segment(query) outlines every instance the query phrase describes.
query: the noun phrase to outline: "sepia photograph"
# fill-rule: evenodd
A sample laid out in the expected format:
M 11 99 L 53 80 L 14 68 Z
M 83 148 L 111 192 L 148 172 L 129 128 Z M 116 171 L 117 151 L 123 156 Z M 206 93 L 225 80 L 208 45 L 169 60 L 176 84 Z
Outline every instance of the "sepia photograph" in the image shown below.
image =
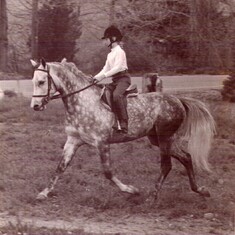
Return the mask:
M 235 0 L 0 0 L 0 235 L 235 235 Z

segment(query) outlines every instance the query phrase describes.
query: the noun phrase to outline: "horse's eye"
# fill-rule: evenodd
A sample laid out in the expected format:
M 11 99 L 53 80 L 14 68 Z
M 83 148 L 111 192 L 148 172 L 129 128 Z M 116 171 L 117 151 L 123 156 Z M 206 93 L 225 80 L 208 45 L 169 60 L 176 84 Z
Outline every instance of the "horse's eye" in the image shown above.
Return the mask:
M 40 86 L 44 84 L 46 82 L 44 81 L 39 81 L 38 85 L 39 83 L 39 87 Z

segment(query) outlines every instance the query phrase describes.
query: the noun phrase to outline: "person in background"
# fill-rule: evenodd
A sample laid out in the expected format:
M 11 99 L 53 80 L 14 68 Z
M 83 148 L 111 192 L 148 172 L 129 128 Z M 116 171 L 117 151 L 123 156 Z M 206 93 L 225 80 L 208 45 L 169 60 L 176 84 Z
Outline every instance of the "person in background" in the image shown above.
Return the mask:
M 105 30 L 102 39 L 104 45 L 110 47 L 111 50 L 107 56 L 105 64 L 103 68 L 99 73 L 94 76 L 94 81 L 100 81 L 108 77 L 112 77 L 112 83 L 108 84 L 107 87 L 111 91 L 113 104 L 112 105 L 112 110 L 116 116 L 119 122 L 121 129 L 118 129 L 117 121 L 113 126 L 114 130 L 123 134 L 128 134 L 128 123 L 127 102 L 126 97 L 124 94 L 126 90 L 131 84 L 131 79 L 128 70 L 126 54 L 122 47 L 120 46 L 123 36 L 119 29 L 112 25 Z

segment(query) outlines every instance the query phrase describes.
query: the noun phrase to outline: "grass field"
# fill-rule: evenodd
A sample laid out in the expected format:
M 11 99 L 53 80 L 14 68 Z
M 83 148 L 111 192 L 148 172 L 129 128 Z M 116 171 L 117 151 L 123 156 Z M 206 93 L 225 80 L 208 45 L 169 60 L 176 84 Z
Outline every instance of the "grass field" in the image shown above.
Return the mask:
M 107 181 L 103 176 L 99 157 L 94 149 L 88 146 L 83 146 L 77 153 L 71 165 L 64 174 L 49 199 L 40 203 L 35 200 L 37 193 L 44 188 L 52 175 L 59 161 L 63 145 L 66 139 L 64 131 L 64 109 L 61 101 L 52 101 L 44 112 L 36 112 L 30 109 L 30 100 L 22 97 L 5 97 L 0 103 L 0 218 L 18 217 L 20 222 L 16 225 L 10 225 L 0 229 L 0 233 L 17 234 L 21 233 L 36 234 L 65 234 L 65 232 L 57 229 L 50 230 L 46 229 L 36 230 L 33 225 L 29 227 L 21 223 L 21 218 L 39 218 L 52 221 L 60 219 L 66 221 L 71 221 L 76 218 L 82 221 L 80 230 L 69 232 L 76 234 L 83 234 L 108 233 L 107 225 L 103 227 L 97 227 L 97 231 L 87 232 L 83 229 L 86 223 L 94 222 L 98 224 L 108 223 L 121 228 L 125 223 L 126 231 L 118 234 L 133 234 L 134 228 L 140 227 L 140 234 L 154 234 L 157 230 L 174 232 L 178 234 L 183 231 L 189 234 L 207 234 L 234 234 L 235 184 L 235 109 L 234 104 L 222 102 L 218 91 L 206 91 L 181 94 L 197 98 L 207 103 L 217 123 L 217 134 L 213 144 L 210 160 L 213 172 L 212 174 L 196 171 L 198 183 L 208 187 L 211 193 L 211 197 L 207 199 L 201 197 L 190 191 L 189 184 L 185 171 L 177 162 L 173 160 L 173 168 L 164 185 L 159 202 L 155 205 L 149 205 L 145 200 L 150 192 L 154 189 L 154 184 L 159 172 L 159 153 L 157 148 L 151 146 L 147 139 L 143 138 L 132 142 L 112 145 L 111 150 L 114 171 L 123 182 L 132 184 L 141 190 L 140 196 L 134 198 L 120 192 Z

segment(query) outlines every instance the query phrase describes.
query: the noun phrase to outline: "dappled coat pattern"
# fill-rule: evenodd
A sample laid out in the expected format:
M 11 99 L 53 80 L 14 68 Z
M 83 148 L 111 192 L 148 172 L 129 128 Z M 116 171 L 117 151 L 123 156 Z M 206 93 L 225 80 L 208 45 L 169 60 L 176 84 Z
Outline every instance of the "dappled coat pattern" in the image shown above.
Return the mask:
M 186 168 L 192 190 L 204 196 L 209 196 L 209 192 L 203 187 L 198 187 L 195 180 L 192 161 L 200 168 L 209 169 L 208 158 L 211 142 L 215 127 L 213 118 L 203 103 L 194 99 L 184 98 L 178 98 L 172 95 L 155 92 L 144 94 L 140 94 L 135 97 L 129 97 L 127 107 L 129 119 L 128 135 L 122 135 L 114 134 L 112 127 L 115 120 L 114 114 L 104 105 L 100 98 L 101 88 L 95 85 L 91 85 L 91 79 L 83 73 L 77 69 L 75 65 L 64 60 L 60 63 L 46 63 L 43 59 L 39 65 L 32 61 L 35 68 L 33 79 L 34 91 L 31 106 L 36 111 L 43 110 L 48 102 L 53 98 L 55 93 L 59 92 L 64 104 L 66 112 L 65 130 L 68 137 L 63 152 L 61 161 L 58 166 L 55 175 L 51 180 L 48 186 L 38 195 L 38 199 L 45 199 L 53 189 L 62 172 L 64 172 L 70 162 L 76 151 L 81 145 L 86 144 L 96 147 L 100 156 L 106 178 L 112 181 L 121 191 L 133 194 L 139 193 L 139 190 L 133 186 L 124 184 L 113 174 L 110 162 L 110 144 L 129 141 L 145 136 L 147 136 L 152 144 L 160 148 L 161 160 L 161 170 L 160 175 L 156 183 L 156 189 L 153 194 L 156 200 L 164 181 L 171 169 L 171 156 L 180 161 Z M 182 138 L 187 138 L 188 149 L 183 149 L 177 145 L 179 136 Z

